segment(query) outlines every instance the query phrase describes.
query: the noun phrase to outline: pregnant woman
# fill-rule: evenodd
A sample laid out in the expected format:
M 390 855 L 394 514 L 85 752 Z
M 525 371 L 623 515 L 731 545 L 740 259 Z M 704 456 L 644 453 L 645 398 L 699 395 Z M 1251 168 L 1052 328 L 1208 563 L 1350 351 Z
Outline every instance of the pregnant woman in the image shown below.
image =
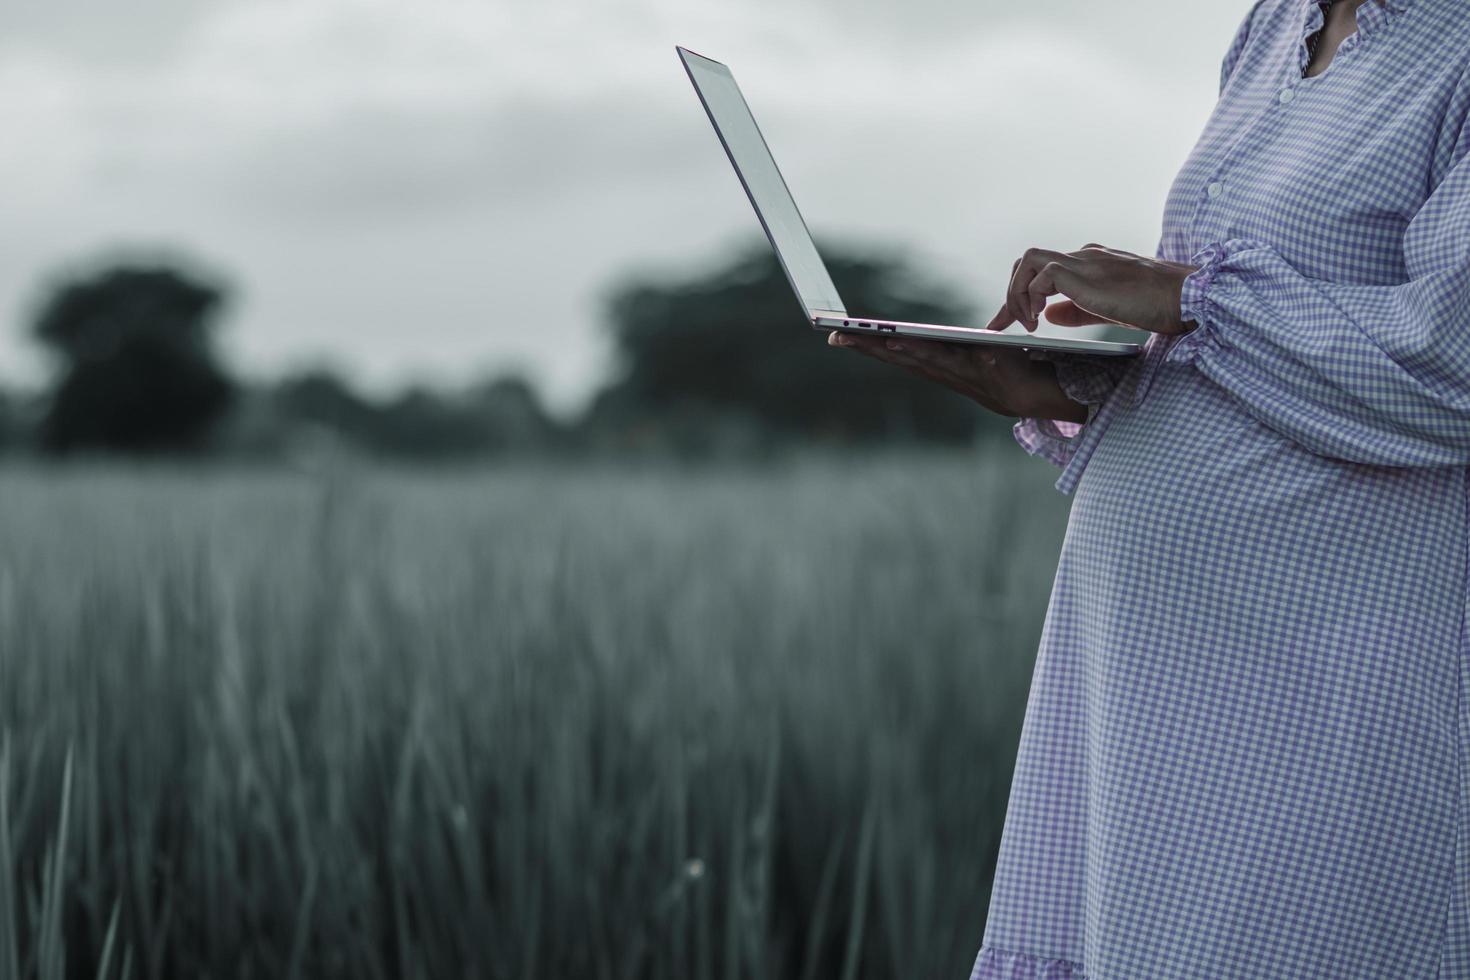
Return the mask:
M 1061 466 L 1058 488 L 1074 500 L 1031 686 L 982 945 L 972 978 L 1273 978 L 1470 978 L 1470 629 L 1466 618 L 1470 455 L 1470 8 L 1460 0 L 1258 0 L 1224 56 L 1219 103 L 1169 194 L 1156 258 L 1091 245 L 1072 252 L 1034 248 L 1016 263 L 1006 303 L 989 326 L 1036 326 L 1041 309 L 1056 324 L 1114 321 L 1151 332 L 1143 356 L 1121 362 L 845 335 L 829 339 L 942 382 L 1011 417 L 1021 446 Z

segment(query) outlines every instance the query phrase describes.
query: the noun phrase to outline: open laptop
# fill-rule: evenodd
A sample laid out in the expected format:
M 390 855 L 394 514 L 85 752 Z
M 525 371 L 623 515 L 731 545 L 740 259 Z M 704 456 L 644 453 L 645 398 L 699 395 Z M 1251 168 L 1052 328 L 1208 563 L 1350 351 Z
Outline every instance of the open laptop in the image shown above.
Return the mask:
M 889 321 L 850 314 L 842 302 L 778 168 L 731 73 L 727 66 L 679 46 L 677 51 L 759 219 L 804 312 L 815 329 L 868 333 L 883 333 L 965 343 L 1010 345 L 1036 350 L 1053 350 L 1113 356 L 1136 355 L 1143 347 L 1136 343 L 1040 336 L 1032 333 L 1007 333 L 979 328 Z

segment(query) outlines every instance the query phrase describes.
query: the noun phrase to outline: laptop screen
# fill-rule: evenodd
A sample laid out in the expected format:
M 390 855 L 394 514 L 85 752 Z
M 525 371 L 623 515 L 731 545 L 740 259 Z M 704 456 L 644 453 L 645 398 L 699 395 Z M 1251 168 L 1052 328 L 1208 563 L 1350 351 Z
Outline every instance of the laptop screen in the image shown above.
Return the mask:
M 843 312 L 845 308 L 786 185 L 728 67 L 680 47 L 678 51 L 796 293 L 806 310 Z

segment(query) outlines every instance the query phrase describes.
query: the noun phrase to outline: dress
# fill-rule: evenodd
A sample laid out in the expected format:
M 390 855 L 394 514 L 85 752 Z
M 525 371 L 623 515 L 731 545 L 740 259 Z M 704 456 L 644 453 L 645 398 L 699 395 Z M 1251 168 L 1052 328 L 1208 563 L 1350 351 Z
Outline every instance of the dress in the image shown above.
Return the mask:
M 1326 73 L 1304 80 L 1305 40 L 1324 20 L 1313 0 L 1259 0 L 1246 17 L 1224 59 L 1218 105 L 1167 197 L 1159 257 L 1200 265 L 1183 286 L 1182 317 L 1200 325 L 1178 338 L 1150 335 L 1144 356 L 1119 363 L 1058 358 L 1058 380 L 1090 409 L 1085 424 L 1019 420 L 1017 441 L 1063 468 L 1056 486 L 1074 499 L 1032 680 L 983 939 L 971 980 L 1199 978 L 1470 978 L 1470 703 L 1470 630 L 1470 123 L 1470 7 L 1461 0 L 1368 0 Z

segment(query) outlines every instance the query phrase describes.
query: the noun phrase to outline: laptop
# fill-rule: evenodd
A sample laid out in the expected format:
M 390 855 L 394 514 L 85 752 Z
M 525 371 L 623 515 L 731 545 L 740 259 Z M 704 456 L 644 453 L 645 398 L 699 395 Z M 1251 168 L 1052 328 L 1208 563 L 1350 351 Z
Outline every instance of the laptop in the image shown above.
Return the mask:
M 1143 349 L 1139 343 L 1043 336 L 1030 333 L 1007 333 L 980 328 L 890 321 L 849 313 L 842 302 L 804 222 L 728 66 L 679 46 L 677 51 L 806 316 L 815 330 L 881 333 L 963 343 L 1009 345 L 1034 350 L 1050 350 L 1109 356 L 1135 355 Z

